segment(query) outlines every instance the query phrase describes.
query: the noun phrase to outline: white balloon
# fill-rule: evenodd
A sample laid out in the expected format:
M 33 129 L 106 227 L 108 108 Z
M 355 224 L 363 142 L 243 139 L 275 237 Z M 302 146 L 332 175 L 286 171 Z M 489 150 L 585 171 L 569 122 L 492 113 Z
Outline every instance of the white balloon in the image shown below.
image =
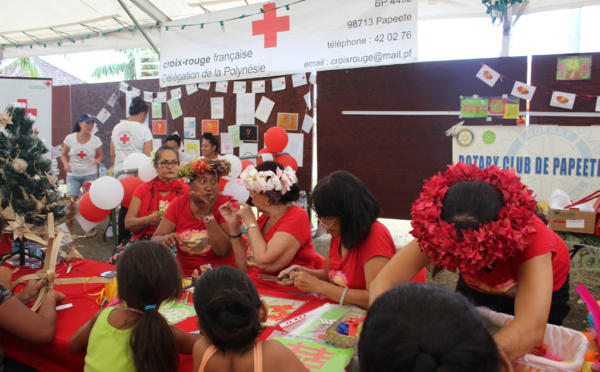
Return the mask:
M 222 193 L 226 195 L 232 196 L 235 199 L 240 202 L 246 202 L 250 196 L 250 192 L 243 186 L 240 186 L 236 181 L 231 181 L 226 184 Z
M 231 165 L 231 169 L 229 174 L 225 176 L 222 177 L 225 179 L 230 180 L 234 180 L 241 174 L 242 170 L 242 164 L 240 159 L 236 156 L 231 154 L 227 154 L 222 157 L 222 159 L 228 160 Z
M 149 157 L 146 155 L 142 153 L 133 153 L 129 155 L 128 155 L 124 161 L 123 164 L 123 169 L 126 171 L 130 171 L 134 172 L 137 171 L 140 165 L 143 161 L 149 162 Z
M 154 167 L 154 165 L 149 161 L 149 157 L 147 161 L 145 161 L 141 162 L 138 169 L 138 176 L 142 181 L 147 182 L 153 179 L 159 175 Z
M 91 202 L 97 207 L 104 210 L 110 210 L 117 207 L 122 202 L 124 195 L 124 189 L 121 183 L 115 178 L 109 176 L 105 176 L 97 179 L 98 180 L 93 181 L 89 191 Z

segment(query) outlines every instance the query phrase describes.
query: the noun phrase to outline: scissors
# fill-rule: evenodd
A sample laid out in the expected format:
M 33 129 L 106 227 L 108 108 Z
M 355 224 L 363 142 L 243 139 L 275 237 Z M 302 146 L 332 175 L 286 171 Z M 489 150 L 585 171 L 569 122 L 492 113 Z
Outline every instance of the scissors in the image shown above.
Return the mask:
M 69 274 L 73 267 L 76 266 L 80 265 L 84 263 L 84 260 L 82 259 L 73 259 L 68 263 L 68 267 L 66 273 Z

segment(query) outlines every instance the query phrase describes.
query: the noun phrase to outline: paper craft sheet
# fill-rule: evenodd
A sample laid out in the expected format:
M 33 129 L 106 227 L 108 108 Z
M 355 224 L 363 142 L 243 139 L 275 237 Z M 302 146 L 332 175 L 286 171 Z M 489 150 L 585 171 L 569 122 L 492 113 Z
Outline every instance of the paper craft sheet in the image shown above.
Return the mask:
M 346 306 L 334 305 L 330 304 L 326 304 L 310 312 L 311 316 L 304 320 L 304 322 L 293 329 L 290 333 L 301 337 L 306 337 L 318 339 L 324 336 L 325 331 L 329 325 L 327 324 L 322 324 L 321 319 L 332 321 L 339 319 L 349 308 Z
M 261 296 L 261 299 L 267 303 L 268 309 L 268 316 L 267 321 L 262 325 L 269 327 L 277 325 L 281 321 L 287 317 L 307 302 L 303 301 L 295 300 L 273 297 L 269 296 Z
M 180 322 L 188 318 L 195 316 L 196 314 L 194 307 L 189 304 L 177 301 L 167 301 L 162 303 L 159 309 L 159 313 L 166 319 L 169 325 L 175 324 Z

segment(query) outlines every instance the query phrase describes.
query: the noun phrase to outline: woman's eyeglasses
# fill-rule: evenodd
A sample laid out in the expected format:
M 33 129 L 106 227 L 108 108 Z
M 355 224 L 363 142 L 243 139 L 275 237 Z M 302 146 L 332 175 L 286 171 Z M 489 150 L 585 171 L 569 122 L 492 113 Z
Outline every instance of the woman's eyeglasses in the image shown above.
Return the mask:
M 327 229 L 331 228 L 337 221 L 337 219 L 334 220 L 331 224 L 327 225 L 326 224 L 322 222 L 321 218 L 317 215 L 316 216 L 316 217 L 319 223 L 320 224 Z
M 162 168 L 168 168 L 170 166 L 175 167 L 179 165 L 180 164 L 179 161 L 174 161 L 170 162 L 166 161 L 163 161 L 158 163 Z

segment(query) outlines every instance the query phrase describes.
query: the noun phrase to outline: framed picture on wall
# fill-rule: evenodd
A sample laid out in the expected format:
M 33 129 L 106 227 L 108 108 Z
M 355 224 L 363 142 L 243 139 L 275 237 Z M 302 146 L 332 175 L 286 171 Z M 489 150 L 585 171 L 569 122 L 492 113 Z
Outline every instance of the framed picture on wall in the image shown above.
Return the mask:
M 240 130 L 239 137 L 241 141 L 258 142 L 258 126 L 256 125 L 240 125 Z
M 277 126 L 282 128 L 286 130 L 298 130 L 298 114 L 296 113 L 278 113 L 278 115 Z

